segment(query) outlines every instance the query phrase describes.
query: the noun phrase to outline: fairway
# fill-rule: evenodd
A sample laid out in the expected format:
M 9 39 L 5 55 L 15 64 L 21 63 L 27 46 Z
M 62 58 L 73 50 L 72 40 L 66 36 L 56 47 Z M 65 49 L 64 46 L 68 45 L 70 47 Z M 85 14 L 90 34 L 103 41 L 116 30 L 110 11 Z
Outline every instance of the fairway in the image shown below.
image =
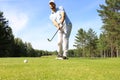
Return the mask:
M 31 58 L 0 58 L 0 80 L 120 80 L 120 58 L 85 58 L 71 58 L 68 60 L 55 60 L 55 56 L 49 56 L 49 57 Z M 24 59 L 27 59 L 28 61 L 28 63 L 23 63 Z

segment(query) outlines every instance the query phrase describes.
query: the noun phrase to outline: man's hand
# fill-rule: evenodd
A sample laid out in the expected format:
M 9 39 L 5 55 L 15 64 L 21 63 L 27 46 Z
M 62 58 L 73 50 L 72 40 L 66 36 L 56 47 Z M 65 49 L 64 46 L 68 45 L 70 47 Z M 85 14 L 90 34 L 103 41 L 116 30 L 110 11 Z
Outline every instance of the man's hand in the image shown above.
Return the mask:
M 60 30 L 61 29 L 63 25 L 60 23 L 59 26 L 58 30 L 59 29 Z

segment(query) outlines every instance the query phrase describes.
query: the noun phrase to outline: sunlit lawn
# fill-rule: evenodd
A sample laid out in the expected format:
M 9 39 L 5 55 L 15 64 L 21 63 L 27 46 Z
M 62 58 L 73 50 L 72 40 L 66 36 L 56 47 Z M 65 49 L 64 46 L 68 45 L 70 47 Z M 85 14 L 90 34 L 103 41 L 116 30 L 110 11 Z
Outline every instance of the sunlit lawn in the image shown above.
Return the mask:
M 120 80 L 120 58 L 85 58 L 71 58 L 68 60 L 55 60 L 55 56 L 49 56 L 49 57 L 31 58 L 0 58 L 0 80 Z M 24 59 L 28 59 L 29 62 L 27 63 L 23 63 Z

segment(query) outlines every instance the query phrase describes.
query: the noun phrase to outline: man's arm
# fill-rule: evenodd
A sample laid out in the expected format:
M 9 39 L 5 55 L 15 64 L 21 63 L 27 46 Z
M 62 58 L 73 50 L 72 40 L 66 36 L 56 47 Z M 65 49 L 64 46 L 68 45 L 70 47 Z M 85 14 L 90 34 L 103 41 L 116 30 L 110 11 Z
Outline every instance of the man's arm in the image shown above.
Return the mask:
M 65 12 L 63 11 L 61 11 L 61 16 L 60 23 L 56 22 L 58 21 L 52 20 L 52 22 L 54 25 L 55 26 L 59 29 L 61 28 L 65 19 Z
M 65 12 L 63 11 L 62 10 L 61 15 L 60 23 L 57 23 L 54 19 L 52 22 L 54 25 L 55 27 L 56 25 L 57 29 L 60 29 L 62 26 L 65 19 Z
M 62 10 L 61 15 L 60 23 L 63 24 L 63 23 L 65 19 L 65 12 L 63 11 Z
M 52 22 L 54 25 L 55 27 L 56 25 L 57 29 L 60 29 L 61 25 L 60 27 L 59 23 L 57 23 L 54 19 Z

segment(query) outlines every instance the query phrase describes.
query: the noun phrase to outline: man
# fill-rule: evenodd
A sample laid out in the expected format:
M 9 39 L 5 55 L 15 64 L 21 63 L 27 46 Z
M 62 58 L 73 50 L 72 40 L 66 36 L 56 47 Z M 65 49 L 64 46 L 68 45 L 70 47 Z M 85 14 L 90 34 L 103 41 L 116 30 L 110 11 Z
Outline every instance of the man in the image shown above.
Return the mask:
M 59 29 L 58 34 L 58 51 L 57 49 L 58 53 L 57 59 L 62 59 L 60 60 L 64 59 L 68 59 L 67 56 L 69 44 L 69 38 L 71 31 L 72 27 L 72 23 L 71 22 L 67 16 L 65 12 L 65 11 L 61 5 L 59 8 L 56 8 L 56 4 L 55 4 L 54 0 L 50 0 L 52 1 L 49 1 L 49 5 L 51 9 L 52 12 L 51 13 L 50 18 L 54 26 L 58 29 Z

